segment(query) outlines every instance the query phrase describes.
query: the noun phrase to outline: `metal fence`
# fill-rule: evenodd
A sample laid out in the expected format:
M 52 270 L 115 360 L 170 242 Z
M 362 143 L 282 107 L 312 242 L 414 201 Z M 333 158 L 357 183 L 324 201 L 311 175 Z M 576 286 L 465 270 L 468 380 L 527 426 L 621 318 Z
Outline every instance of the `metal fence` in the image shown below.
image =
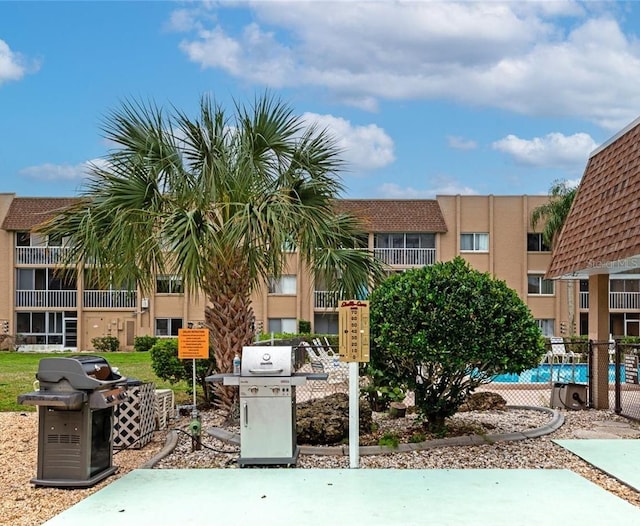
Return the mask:
M 640 344 L 623 343 L 619 341 L 595 341 L 580 339 L 560 338 L 547 342 L 544 358 L 538 366 L 519 374 L 506 374 L 497 376 L 493 381 L 480 387 L 477 391 L 493 392 L 501 395 L 511 406 L 540 406 L 549 407 L 554 401 L 554 392 L 568 384 L 579 389 L 579 399 L 586 392 L 585 408 L 594 407 L 594 377 L 606 375 L 609 407 L 622 416 L 640 421 Z M 348 366 L 338 360 L 337 350 L 326 344 L 318 345 L 313 344 L 300 346 L 297 342 L 290 342 L 295 346 L 296 368 L 299 372 L 325 372 L 329 375 L 327 381 L 310 381 L 297 388 L 297 401 L 299 402 L 336 393 L 348 393 Z M 608 360 L 600 361 L 602 371 L 595 371 L 595 354 L 608 354 Z M 413 406 L 413 393 L 408 393 L 405 403 Z M 360 377 L 361 386 L 367 381 L 365 377 Z M 336 353 L 328 357 L 322 353 Z
M 640 350 L 640 344 L 624 343 L 616 340 L 614 353 L 614 357 L 615 412 L 631 419 L 640 420 L 640 400 L 639 369 L 638 369 Z

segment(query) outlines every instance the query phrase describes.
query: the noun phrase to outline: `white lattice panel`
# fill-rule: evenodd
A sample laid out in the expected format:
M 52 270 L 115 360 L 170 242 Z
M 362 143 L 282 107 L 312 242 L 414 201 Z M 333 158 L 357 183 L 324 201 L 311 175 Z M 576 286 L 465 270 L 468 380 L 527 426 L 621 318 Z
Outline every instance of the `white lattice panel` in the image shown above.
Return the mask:
M 160 389 L 155 391 L 155 402 L 156 412 L 155 416 L 157 421 L 157 428 L 162 430 L 167 428 L 169 419 L 174 417 L 175 405 L 174 394 L 171 389 Z
M 138 386 L 131 386 L 127 387 L 128 400 L 116 407 L 114 421 L 114 448 L 131 448 L 140 449 L 150 441 L 155 428 L 155 383 L 145 383 Z

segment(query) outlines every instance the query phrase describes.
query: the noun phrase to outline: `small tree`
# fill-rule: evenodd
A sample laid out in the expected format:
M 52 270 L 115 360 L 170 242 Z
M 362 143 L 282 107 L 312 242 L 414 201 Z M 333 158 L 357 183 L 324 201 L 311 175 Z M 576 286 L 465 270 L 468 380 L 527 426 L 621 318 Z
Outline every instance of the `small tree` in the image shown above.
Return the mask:
M 503 373 L 519 373 L 538 364 L 544 352 L 542 336 L 526 304 L 504 282 L 472 269 L 464 259 L 458 257 L 451 261 L 410 271 L 390 277 L 374 290 L 370 297 L 371 366 L 384 372 L 390 384 L 414 390 L 417 409 L 431 431 L 442 431 L 446 418 L 453 415 L 465 399 L 479 386 L 490 382 L 493 376 Z

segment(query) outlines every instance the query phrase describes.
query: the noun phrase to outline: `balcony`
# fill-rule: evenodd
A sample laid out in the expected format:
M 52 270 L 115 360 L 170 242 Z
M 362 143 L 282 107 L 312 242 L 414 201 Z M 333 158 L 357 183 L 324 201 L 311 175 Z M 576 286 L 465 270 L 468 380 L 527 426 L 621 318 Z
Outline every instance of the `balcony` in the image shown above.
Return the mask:
M 314 310 L 333 310 L 337 309 L 338 305 L 339 295 L 334 291 L 314 291 Z
M 66 253 L 69 249 L 68 248 L 51 246 L 53 247 L 16 247 L 15 252 L 15 260 L 17 265 L 56 265 L 62 262 Z
M 87 290 L 83 292 L 83 306 L 86 308 L 136 308 L 137 304 L 137 292 L 124 290 Z
M 15 307 L 36 307 L 59 308 L 77 308 L 77 291 L 73 290 L 57 290 L 53 291 L 43 290 L 17 290 L 15 293 Z
M 374 248 L 374 255 L 388 265 L 395 266 L 409 267 L 431 265 L 436 262 L 436 248 Z
M 611 311 L 615 310 L 640 311 L 640 292 L 609 292 L 609 310 Z M 579 303 L 579 308 L 582 310 L 588 310 L 589 306 L 589 292 L 580 292 Z

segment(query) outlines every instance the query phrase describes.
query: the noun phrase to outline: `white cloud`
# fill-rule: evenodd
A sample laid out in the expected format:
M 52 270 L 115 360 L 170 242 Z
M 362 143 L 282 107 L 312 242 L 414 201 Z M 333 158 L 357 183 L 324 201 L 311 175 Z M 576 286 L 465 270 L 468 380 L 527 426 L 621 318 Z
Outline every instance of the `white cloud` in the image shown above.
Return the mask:
M 12 51 L 6 42 L 0 39 L 0 86 L 5 82 L 19 80 L 29 71 L 38 69 L 38 65 L 36 64 L 29 65 L 22 55 Z
M 80 181 L 88 177 L 92 166 L 104 166 L 105 161 L 102 159 L 96 159 L 75 165 L 63 164 L 60 165 L 48 163 L 27 167 L 19 171 L 19 174 L 31 179 L 46 181 Z
M 493 143 L 492 147 L 497 150 L 510 155 L 516 163 L 531 166 L 548 168 L 557 167 L 568 168 L 584 166 L 589 154 L 598 146 L 587 133 L 578 133 L 568 136 L 558 133 L 551 133 L 543 137 L 536 137 L 529 140 L 520 138 L 511 134 Z
M 174 26 L 192 30 L 180 45 L 189 58 L 203 67 L 219 68 L 240 79 L 272 87 L 312 87 L 326 90 L 346 103 L 374 111 L 382 99 L 445 99 L 464 104 L 500 108 L 528 115 L 554 115 L 586 118 L 604 127 L 618 129 L 634 119 L 640 106 L 640 47 L 635 36 L 625 35 L 614 17 L 619 11 L 614 3 L 596 4 L 565 2 L 333 2 L 328 10 L 326 2 L 291 2 L 219 3 L 216 9 L 252 8 L 251 21 L 238 31 L 225 26 L 207 10 L 207 16 L 196 17 L 182 10 L 174 16 Z
M 412 187 L 402 187 L 394 183 L 384 183 L 377 188 L 377 193 L 385 198 L 402 199 L 407 199 L 434 198 L 438 195 L 474 195 L 479 193 L 476 190 L 453 179 L 445 176 L 440 176 L 429 180 L 427 188 L 419 189 Z
M 338 146 L 342 151 L 342 157 L 347 163 L 347 169 L 352 172 L 375 169 L 389 165 L 395 160 L 394 147 L 394 142 L 383 129 L 373 124 L 364 126 L 354 125 L 345 119 L 328 115 L 320 115 L 312 113 L 304 113 L 301 118 L 309 124 L 315 124 L 321 129 L 326 129 L 335 139 Z
M 472 150 L 477 148 L 477 142 L 472 140 L 466 139 L 462 137 L 456 136 L 448 136 L 447 139 L 448 147 L 459 150 Z

